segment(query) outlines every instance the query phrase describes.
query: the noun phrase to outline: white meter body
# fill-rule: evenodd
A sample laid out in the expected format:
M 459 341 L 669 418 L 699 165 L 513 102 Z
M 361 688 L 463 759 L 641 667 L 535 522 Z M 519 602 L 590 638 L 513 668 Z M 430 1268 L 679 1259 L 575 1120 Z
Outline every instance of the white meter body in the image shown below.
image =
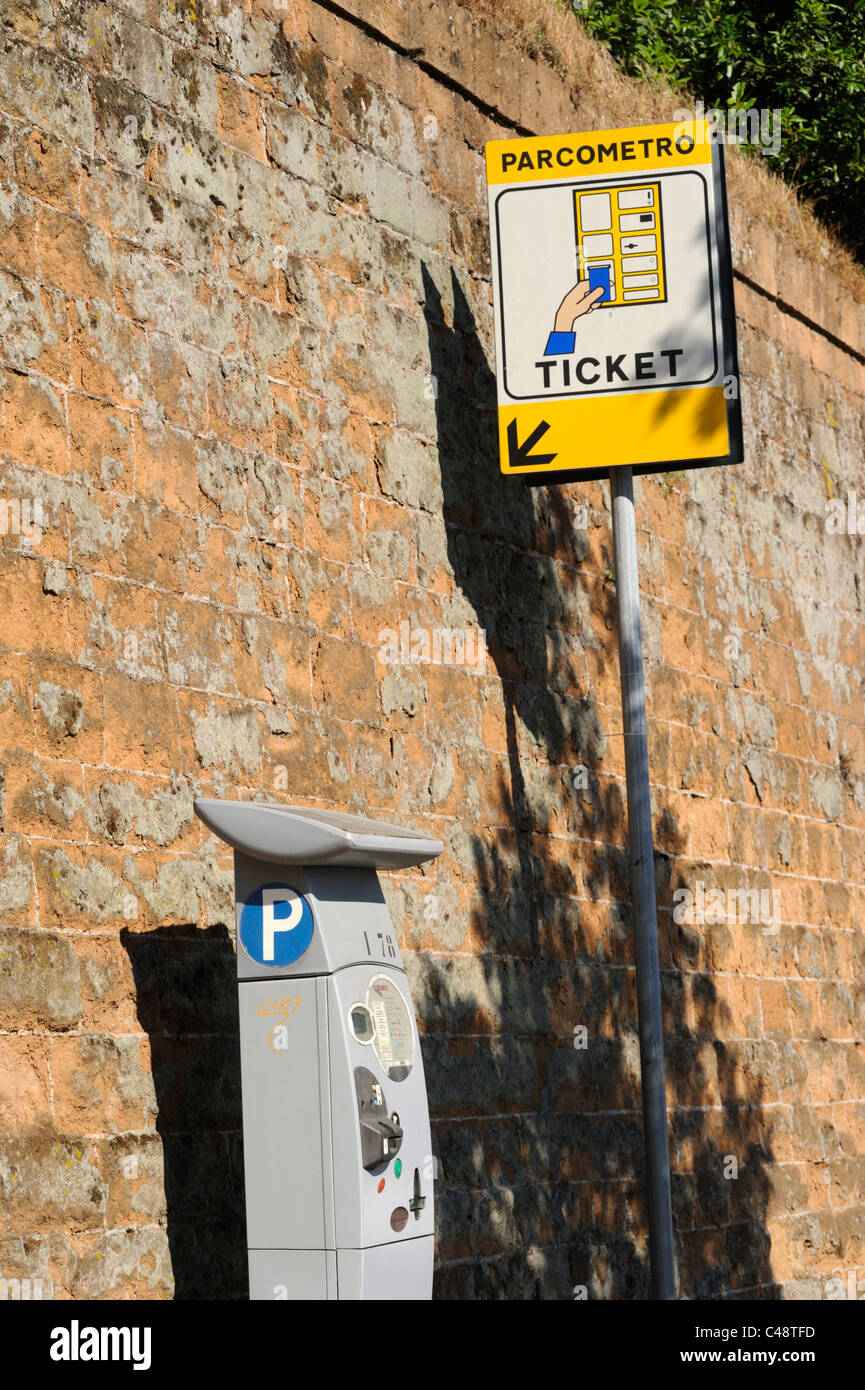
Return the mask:
M 434 1252 L 433 1162 L 422 1056 L 407 978 L 375 868 L 414 865 L 441 852 L 441 842 L 415 832 L 335 813 L 259 804 L 200 800 L 195 811 L 212 830 L 234 846 L 245 1182 L 251 1299 L 262 1300 L 327 1299 L 430 1299 Z

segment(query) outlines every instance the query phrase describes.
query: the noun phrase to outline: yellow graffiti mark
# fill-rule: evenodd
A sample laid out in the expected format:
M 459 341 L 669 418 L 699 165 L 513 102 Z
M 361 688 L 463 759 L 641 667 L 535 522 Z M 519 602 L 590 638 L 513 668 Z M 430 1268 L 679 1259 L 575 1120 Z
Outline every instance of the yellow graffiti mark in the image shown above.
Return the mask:
M 826 403 L 826 409 L 829 417 L 830 423 L 833 428 L 838 428 L 837 424 L 834 419 L 831 408 L 831 404 L 828 400 Z
M 286 1013 L 294 1013 L 301 1002 L 301 996 L 291 996 L 287 998 L 283 996 L 280 1000 L 273 998 L 261 1002 L 258 1011 L 259 1016 L 271 1016 Z
M 274 1034 L 287 1018 L 295 1013 L 301 1002 L 302 996 L 283 996 L 280 1000 L 275 997 L 263 1000 L 258 1009 L 258 1015 L 265 1017 L 276 1017 L 277 1020 L 267 1037 L 267 1045 L 277 1056 L 284 1056 L 284 1053 L 273 1047 L 271 1040 Z
M 826 476 L 828 490 L 830 498 L 835 497 L 834 489 L 827 461 L 825 455 L 822 457 L 822 462 Z

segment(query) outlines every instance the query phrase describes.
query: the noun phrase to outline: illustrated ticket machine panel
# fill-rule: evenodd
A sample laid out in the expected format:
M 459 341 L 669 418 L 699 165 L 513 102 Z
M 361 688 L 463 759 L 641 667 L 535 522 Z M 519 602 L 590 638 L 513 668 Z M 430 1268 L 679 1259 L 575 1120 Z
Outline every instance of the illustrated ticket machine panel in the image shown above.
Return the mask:
M 431 1298 L 434 1254 L 433 1163 L 424 1072 L 411 995 L 377 870 L 416 866 L 442 853 L 442 842 L 419 832 L 347 814 L 258 803 L 198 799 L 194 810 L 207 827 L 234 848 L 245 1187 L 251 1300 Z
M 666 301 L 666 289 L 660 181 L 614 185 L 574 192 L 575 216 L 580 278 L 588 280 L 592 289 L 602 286 L 605 295 L 596 302 L 604 308 Z

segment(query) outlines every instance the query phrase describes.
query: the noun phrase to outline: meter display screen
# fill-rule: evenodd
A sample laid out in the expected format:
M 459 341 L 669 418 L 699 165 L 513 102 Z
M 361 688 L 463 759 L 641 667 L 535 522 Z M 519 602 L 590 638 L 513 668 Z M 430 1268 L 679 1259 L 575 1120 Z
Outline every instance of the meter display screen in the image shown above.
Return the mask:
M 360 1042 L 366 1044 L 373 1040 L 374 1032 L 372 1018 L 369 1010 L 362 1004 L 357 1004 L 352 1007 L 350 1014 L 350 1024 L 354 1037 Z
M 408 1005 L 395 983 L 387 976 L 377 975 L 370 982 L 367 992 L 367 1006 L 372 1019 L 374 1032 L 373 1047 L 379 1062 L 390 1079 L 400 1081 L 407 1077 L 413 1064 L 414 1044 L 411 1013 Z

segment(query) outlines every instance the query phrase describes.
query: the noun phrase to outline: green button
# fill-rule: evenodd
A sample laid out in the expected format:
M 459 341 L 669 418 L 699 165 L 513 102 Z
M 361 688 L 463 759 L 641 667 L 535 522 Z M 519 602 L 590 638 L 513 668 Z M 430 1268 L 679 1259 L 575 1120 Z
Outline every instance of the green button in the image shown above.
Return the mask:
M 398 1157 L 394 1163 L 394 1173 L 396 1178 L 400 1178 L 402 1171 L 402 1165 L 401 1161 Z

